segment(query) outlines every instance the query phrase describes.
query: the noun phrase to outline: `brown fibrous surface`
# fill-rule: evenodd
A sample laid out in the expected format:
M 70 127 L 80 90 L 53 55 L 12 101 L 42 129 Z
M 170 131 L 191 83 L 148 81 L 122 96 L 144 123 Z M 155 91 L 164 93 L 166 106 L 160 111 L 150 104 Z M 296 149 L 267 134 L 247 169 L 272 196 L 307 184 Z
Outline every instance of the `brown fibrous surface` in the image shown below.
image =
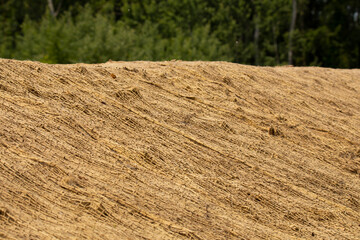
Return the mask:
M 0 59 L 0 238 L 9 239 L 360 239 L 360 69 L 347 70 L 310 67 L 256 67 L 223 62 L 111 62 L 100 64 L 51 65 L 35 62 Z

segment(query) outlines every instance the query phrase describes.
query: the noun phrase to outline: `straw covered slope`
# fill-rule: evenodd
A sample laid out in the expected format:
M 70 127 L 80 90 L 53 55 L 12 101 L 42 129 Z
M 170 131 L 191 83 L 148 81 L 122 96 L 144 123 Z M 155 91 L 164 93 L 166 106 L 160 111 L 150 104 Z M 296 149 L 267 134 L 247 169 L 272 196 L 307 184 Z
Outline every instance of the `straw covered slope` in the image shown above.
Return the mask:
M 360 70 L 342 70 L 318 68 L 272 67 L 255 67 L 222 62 L 108 62 L 104 64 L 49 65 L 36 62 L 1 59 L 0 64 L 0 238 L 12 239 L 360 239 Z

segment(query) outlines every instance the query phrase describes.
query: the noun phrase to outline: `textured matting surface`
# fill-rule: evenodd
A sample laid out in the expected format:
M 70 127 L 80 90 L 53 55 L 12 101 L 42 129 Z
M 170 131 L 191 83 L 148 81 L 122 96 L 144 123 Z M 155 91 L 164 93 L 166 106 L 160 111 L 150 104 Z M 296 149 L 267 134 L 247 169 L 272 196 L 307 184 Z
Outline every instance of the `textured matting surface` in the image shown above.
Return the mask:
M 257 67 L 221 62 L 108 62 L 104 64 L 49 65 L 36 62 L 1 59 L 0 64 L 0 238 L 11 239 L 334 239 L 360 239 L 360 70 L 340 70 L 320 68 Z

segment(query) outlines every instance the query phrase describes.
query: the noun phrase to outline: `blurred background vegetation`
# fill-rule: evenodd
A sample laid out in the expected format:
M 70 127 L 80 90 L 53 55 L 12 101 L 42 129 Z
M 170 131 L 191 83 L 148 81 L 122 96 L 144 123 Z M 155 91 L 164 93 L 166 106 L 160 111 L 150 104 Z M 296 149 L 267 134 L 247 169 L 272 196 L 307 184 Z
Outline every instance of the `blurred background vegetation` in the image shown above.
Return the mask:
M 354 0 L 144 0 L 72 0 L 0 0 L 0 57 L 4 58 L 27 59 L 50 63 L 69 63 L 82 62 L 95 63 L 110 60 L 169 60 L 173 59 L 190 60 L 222 60 L 255 65 L 276 65 L 291 64 L 299 66 L 307 66 L 311 65 L 344 68 L 360 68 L 360 0 Z

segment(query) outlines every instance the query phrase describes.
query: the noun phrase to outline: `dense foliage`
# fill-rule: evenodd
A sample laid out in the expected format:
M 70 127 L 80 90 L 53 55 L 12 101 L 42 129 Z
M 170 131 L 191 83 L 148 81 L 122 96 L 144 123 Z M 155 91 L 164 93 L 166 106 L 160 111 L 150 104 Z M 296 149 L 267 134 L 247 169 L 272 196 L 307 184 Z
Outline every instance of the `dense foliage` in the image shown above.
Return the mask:
M 247 64 L 266 65 L 289 64 L 349 68 L 360 67 L 360 1 L 356 0 L 218 0 L 92 0 L 88 1 L 52 0 L 0 0 L 0 57 L 6 58 L 29 59 L 52 63 L 103 62 L 109 60 L 169 60 L 173 59 L 192 60 L 224 60 Z M 292 18 L 294 22 L 294 28 L 290 28 Z

